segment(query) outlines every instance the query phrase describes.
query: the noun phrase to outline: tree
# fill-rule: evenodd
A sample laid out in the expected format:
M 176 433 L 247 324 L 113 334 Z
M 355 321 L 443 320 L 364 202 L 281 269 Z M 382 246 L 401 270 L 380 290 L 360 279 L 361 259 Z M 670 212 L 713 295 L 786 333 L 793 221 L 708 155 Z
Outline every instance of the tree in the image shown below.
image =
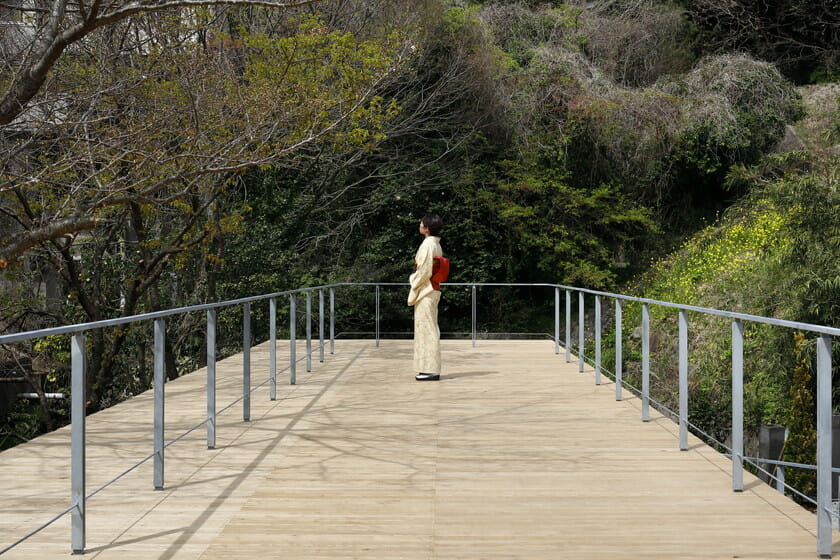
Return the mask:
M 217 29 L 204 35 L 204 41 L 175 39 L 196 37 L 194 24 L 174 14 L 143 23 L 142 34 L 133 22 L 125 22 L 124 36 L 90 36 L 55 65 L 55 77 L 41 94 L 39 111 L 27 111 L 5 129 L 12 132 L 0 141 L 0 153 L 4 162 L 4 185 L 0 191 L 0 227 L 6 234 L 0 244 L 0 266 L 5 267 L 24 256 L 57 271 L 74 306 L 62 310 L 66 320 L 96 320 L 157 309 L 168 303 L 159 286 L 164 274 L 176 277 L 185 260 L 194 259 L 203 278 L 203 295 L 188 295 L 186 301 L 216 299 L 214 284 L 221 256 L 216 245 L 223 234 L 237 227 L 237 212 L 224 216 L 216 209 L 220 199 L 248 168 L 276 166 L 298 169 L 303 154 L 318 144 L 330 144 L 337 151 L 364 150 L 379 137 L 381 127 L 395 108 L 377 97 L 403 62 L 403 37 L 394 31 L 366 41 L 344 31 L 328 29 L 320 18 L 303 14 L 283 22 L 278 31 L 247 31 L 239 24 L 234 35 Z M 126 328 L 109 333 L 97 331 L 92 340 L 89 385 L 94 403 L 112 386 L 118 357 L 131 333 Z M 169 355 L 169 373 L 174 376 L 174 359 Z
M 23 24 L 12 40 L 4 42 L 5 54 L 0 81 L 6 91 L 0 99 L 0 126 L 9 124 L 27 108 L 46 82 L 51 71 L 67 51 L 85 39 L 95 31 L 104 28 L 114 29 L 121 22 L 138 15 L 160 13 L 175 9 L 186 10 L 210 6 L 236 5 L 243 6 L 248 5 L 287 9 L 309 5 L 322 0 L 293 0 L 286 2 L 273 2 L 269 0 L 139 0 L 132 2 L 92 2 L 57 0 L 51 2 L 37 1 L 3 5 L 7 18 Z M 189 17 L 189 13 L 183 13 L 184 17 Z
M 114 48 L 125 49 L 126 45 L 113 45 L 110 40 L 86 42 L 85 49 L 63 63 L 63 80 L 54 80 L 54 93 L 37 114 L 30 114 L 6 128 L 12 132 L 0 149 L 7 173 L 0 194 L 4 213 L 16 223 L 0 245 L 0 268 L 6 265 L 37 244 L 93 228 L 112 211 L 130 202 L 169 201 L 198 189 L 206 176 L 232 176 L 254 166 L 276 164 L 301 148 L 340 131 L 353 115 L 372 111 L 366 105 L 399 64 L 396 35 L 388 43 L 355 40 L 351 35 L 325 31 L 316 20 L 302 22 L 295 36 L 275 39 L 259 34 L 234 39 L 218 33 L 207 50 L 192 42 L 173 47 L 158 42 L 140 45 L 128 55 L 113 60 Z M 39 219 L 20 215 L 31 197 L 39 198 L 44 209 Z M 163 22 L 158 30 L 164 38 L 184 29 L 182 24 Z
M 748 52 L 754 56 L 778 64 L 788 77 L 800 83 L 807 82 L 815 78 L 817 74 L 836 75 L 840 68 L 840 3 L 836 0 L 778 0 L 771 2 L 757 2 L 753 0 L 683 0 L 688 16 L 705 32 L 703 38 L 704 48 L 717 52 Z

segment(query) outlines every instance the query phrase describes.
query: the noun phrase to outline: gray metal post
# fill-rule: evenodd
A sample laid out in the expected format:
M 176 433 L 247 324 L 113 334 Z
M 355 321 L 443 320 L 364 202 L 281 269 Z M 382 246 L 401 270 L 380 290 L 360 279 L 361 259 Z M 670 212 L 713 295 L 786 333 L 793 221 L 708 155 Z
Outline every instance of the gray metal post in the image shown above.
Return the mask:
M 375 287 L 375 294 L 376 298 L 375 303 L 375 327 L 376 347 L 379 347 L 380 343 L 380 286 L 377 284 Z
M 565 350 L 565 361 L 570 364 L 571 360 L 571 292 L 567 290 L 565 291 L 566 297 L 565 338 L 566 345 Z
M 743 492 L 743 455 L 744 451 L 743 430 L 743 332 L 743 326 L 741 320 L 732 320 L 732 432 L 731 436 L 732 442 L 732 487 L 735 492 Z
M 555 316 L 555 355 L 559 354 L 559 347 L 560 325 L 560 289 L 555 287 L 555 302 L 554 306 Z
M 325 358 L 324 353 L 325 331 L 324 308 L 324 292 L 322 288 L 319 292 L 319 359 L 320 363 L 324 363 Z
M 616 401 L 622 401 L 622 364 L 623 360 L 622 355 L 622 301 L 616 298 L 615 303 L 615 390 L 615 397 Z
M 71 514 L 71 541 L 73 554 L 84 554 L 86 535 L 86 475 L 85 423 L 86 381 L 86 357 L 85 334 L 80 332 L 71 337 L 71 490 L 71 504 L 75 506 Z
M 579 372 L 584 372 L 584 356 L 585 334 L 585 320 L 584 297 L 584 293 L 579 291 L 579 329 L 578 348 L 579 352 L 578 361 L 578 368 Z
M 477 297 L 476 290 L 476 285 L 471 286 L 472 326 L 472 346 L 476 347 L 477 319 L 477 305 L 476 301 Z
M 832 464 L 832 374 L 831 339 L 829 335 L 821 335 L 817 340 L 817 527 L 818 553 L 821 558 L 830 558 L 832 554 L 832 526 L 831 522 L 832 494 L 831 474 Z
M 165 444 L 164 439 L 165 431 L 165 395 L 164 391 L 165 385 L 165 319 L 159 318 L 154 321 L 154 438 L 154 462 L 153 483 L 156 490 L 164 490 L 164 460 Z
M 642 420 L 646 422 L 650 420 L 649 404 L 650 398 L 650 312 L 648 303 L 644 303 L 642 307 L 642 326 L 643 330 L 642 339 Z
M 209 309 L 207 313 L 207 390 L 207 445 L 208 449 L 214 449 L 216 442 L 216 309 Z
M 306 336 L 306 371 L 311 373 L 312 369 L 311 365 L 312 361 L 311 359 L 312 353 L 312 339 L 311 316 L 311 291 L 306 291 L 306 297 L 305 301 L 306 307 L 306 330 L 305 328 Z
M 251 395 L 251 309 L 250 302 L 243 305 L 243 421 L 250 421 Z
M 296 298 L 295 294 L 290 294 L 290 316 L 289 320 L 290 330 L 290 384 L 295 386 L 296 382 L 296 302 Z
M 596 385 L 601 385 L 602 350 L 601 346 L 602 338 L 601 297 L 598 295 L 595 296 L 595 381 Z
M 277 305 L 276 298 L 271 298 L 269 302 L 269 309 L 270 316 L 269 320 L 270 326 L 270 369 L 269 373 L 270 379 L 269 389 L 271 402 L 276 400 L 276 393 L 277 383 L 276 379 L 277 369 L 277 358 L 276 337 L 277 327 L 276 323 L 277 313 Z
M 775 487 L 777 491 L 783 495 L 785 495 L 785 468 L 781 465 L 777 465 L 775 469 L 775 478 L 776 482 Z
M 334 288 L 330 288 L 329 295 L 330 293 L 330 355 L 334 354 L 335 328 L 335 297 Z
M 679 434 L 680 432 L 679 442 L 680 450 L 688 450 L 688 327 L 687 312 L 681 309 L 679 312 Z

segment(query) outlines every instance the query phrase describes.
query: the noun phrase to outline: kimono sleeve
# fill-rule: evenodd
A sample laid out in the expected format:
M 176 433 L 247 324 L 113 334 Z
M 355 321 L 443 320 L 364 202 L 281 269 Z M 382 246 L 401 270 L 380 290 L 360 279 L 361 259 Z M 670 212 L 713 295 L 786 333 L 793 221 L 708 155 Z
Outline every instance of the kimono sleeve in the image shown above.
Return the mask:
M 432 275 L 433 269 L 433 247 L 427 243 L 423 243 L 418 250 L 415 258 L 416 272 L 410 276 L 411 288 L 417 289 L 421 288 L 424 284 L 428 282 Z

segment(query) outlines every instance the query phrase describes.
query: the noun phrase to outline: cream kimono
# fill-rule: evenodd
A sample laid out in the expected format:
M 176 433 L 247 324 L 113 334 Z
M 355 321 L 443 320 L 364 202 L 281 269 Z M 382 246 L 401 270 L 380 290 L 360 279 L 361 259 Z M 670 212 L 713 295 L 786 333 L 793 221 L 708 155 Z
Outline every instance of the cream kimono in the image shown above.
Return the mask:
M 438 324 L 438 304 L 442 293 L 433 289 L 430 280 L 433 268 L 433 257 L 443 255 L 439 237 L 427 236 L 416 253 L 415 260 L 416 271 L 409 278 L 411 286 L 407 302 L 409 306 L 414 306 L 414 370 L 419 373 L 441 374 L 440 342 L 440 334 Z

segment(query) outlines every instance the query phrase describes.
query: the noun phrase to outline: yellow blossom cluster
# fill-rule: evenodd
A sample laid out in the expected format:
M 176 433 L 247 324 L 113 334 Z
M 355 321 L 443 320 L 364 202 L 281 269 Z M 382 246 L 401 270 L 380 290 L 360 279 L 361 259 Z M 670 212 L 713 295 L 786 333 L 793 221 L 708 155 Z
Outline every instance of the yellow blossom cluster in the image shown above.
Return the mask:
M 749 280 L 749 271 L 770 256 L 784 254 L 792 248 L 790 238 L 784 234 L 787 223 L 786 215 L 777 208 L 767 204 L 758 212 L 748 216 L 731 217 L 719 225 L 710 226 L 684 244 L 681 249 L 654 268 L 653 274 L 660 277 L 654 298 L 689 304 L 697 304 L 705 286 L 712 282 L 726 281 L 733 284 L 740 284 Z

